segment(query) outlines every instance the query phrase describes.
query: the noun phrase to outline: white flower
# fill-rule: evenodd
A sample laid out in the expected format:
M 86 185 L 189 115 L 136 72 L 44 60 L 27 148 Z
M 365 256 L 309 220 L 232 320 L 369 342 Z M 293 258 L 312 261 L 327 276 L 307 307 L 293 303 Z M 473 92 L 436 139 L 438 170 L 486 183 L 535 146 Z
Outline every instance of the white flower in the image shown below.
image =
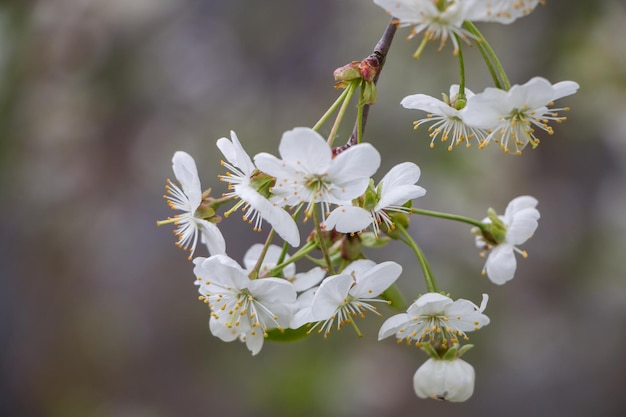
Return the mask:
M 422 124 L 428 122 L 434 123 L 428 129 L 431 140 L 430 148 L 434 147 L 434 141 L 440 136 L 442 143 L 451 138 L 448 150 L 452 150 L 454 146 L 458 146 L 464 141 L 469 148 L 472 139 L 475 139 L 482 148 L 483 141 L 488 134 L 485 130 L 470 126 L 464 120 L 466 106 L 459 110 L 456 107 L 458 97 L 459 85 L 452 85 L 450 88 L 450 95 L 443 101 L 424 94 L 418 94 L 407 96 L 401 101 L 401 105 L 408 109 L 415 109 L 424 111 L 428 113 L 427 117 L 414 122 L 414 128 L 416 129 Z M 466 98 L 469 102 L 475 94 L 468 89 L 465 89 Z
M 455 301 L 441 294 L 431 292 L 423 295 L 410 305 L 406 313 L 397 314 L 386 320 L 381 327 L 378 336 L 379 341 L 394 334 L 399 342 L 405 339 L 408 344 L 413 340 L 418 344 L 427 343 L 441 337 L 444 344 L 450 346 L 458 341 L 458 336 L 467 339 L 466 332 L 474 331 L 488 324 L 490 320 L 486 315 L 482 314 L 488 301 L 488 296 L 484 293 L 480 307 L 465 299 L 459 299 Z
M 344 204 L 359 196 L 365 191 L 370 177 L 380 166 L 380 154 L 371 144 L 359 144 L 352 146 L 333 158 L 332 149 L 318 133 L 308 128 L 296 128 L 283 134 L 279 148 L 282 160 L 266 153 L 261 153 L 255 156 L 255 163 L 259 169 L 277 179 L 272 191 L 275 196 L 272 200 L 282 205 L 293 206 L 303 203 L 308 204 L 305 215 L 312 216 L 315 203 L 321 203 L 323 218 L 329 211 L 329 204 Z
M 534 233 L 538 226 L 539 212 L 536 208 L 538 202 L 533 196 L 521 196 L 514 199 L 507 205 L 504 215 L 495 217 L 495 213 L 484 219 L 482 223 L 491 224 L 496 228 L 490 237 L 486 237 L 476 229 L 472 229 L 476 235 L 476 245 L 484 251 L 489 253 L 483 270 L 494 284 L 503 284 L 513 278 L 516 268 L 516 260 L 514 252 L 520 253 L 523 257 L 527 257 L 527 253 L 517 248 L 517 246 L 527 241 Z M 503 234 L 503 237 L 496 237 Z
M 229 192 L 223 195 L 241 199 L 232 209 L 227 212 L 226 216 L 241 207 L 245 210 L 244 219 L 250 223 L 254 223 L 254 230 L 260 230 L 264 218 L 284 240 L 292 246 L 298 246 L 300 242 L 299 232 L 296 224 L 292 217 L 284 210 L 261 195 L 251 184 L 251 178 L 257 169 L 239 141 L 235 132 L 231 131 L 231 140 L 224 138 L 217 140 L 217 146 L 228 162 L 221 162 L 230 172 L 219 177 L 228 184 Z
M 202 242 L 206 244 L 210 254 L 225 254 L 225 241 L 221 233 L 216 225 L 198 216 L 198 210 L 202 203 L 202 190 L 195 162 L 190 155 L 181 151 L 174 153 L 172 161 L 174 174 L 181 185 L 182 189 L 168 179 L 166 200 L 172 209 L 184 212 L 164 221 L 158 221 L 157 225 L 172 223 L 178 226 L 174 233 L 178 236 L 177 246 L 190 251 L 189 260 L 193 256 L 200 233 Z
M 293 314 L 296 300 L 296 292 L 291 283 L 282 278 L 266 278 L 250 280 L 246 272 L 233 260 L 224 255 L 216 255 L 209 258 L 196 258 L 194 272 L 198 279 L 200 296 L 211 308 L 210 330 L 214 335 L 227 342 L 238 338 L 246 343 L 247 348 L 255 355 L 261 350 L 267 330 L 275 328 L 283 329 L 288 327 Z
M 431 358 L 426 361 L 416 372 L 413 379 L 415 392 L 419 398 L 431 398 L 444 401 L 457 402 L 461 402 L 465 401 L 471 397 L 473 393 L 475 380 L 475 373 L 474 369 L 470 364 L 463 360 L 458 358 L 451 360 L 440 360 Z
M 370 303 L 387 301 L 375 298 L 392 285 L 402 272 L 402 266 L 389 260 L 378 265 L 369 260 L 358 260 L 353 262 L 339 274 L 326 278 L 316 292 L 312 301 L 310 320 L 318 323 L 312 327 L 311 331 L 319 326 L 318 332 L 327 337 L 336 321 L 338 330 L 346 324 L 351 323 L 359 335 L 361 335 L 354 321 L 357 316 L 363 318 L 366 311 L 370 311 L 376 314 L 380 315 Z
M 308 323 L 315 321 L 312 316 L 311 309 L 314 297 L 319 287 L 315 287 L 307 290 L 300 294 L 297 299 L 296 304 L 296 311 L 293 316 L 290 323 L 290 328 L 296 329 Z
M 476 37 L 461 27 L 471 14 L 474 1 L 459 1 L 447 2 L 442 11 L 438 7 L 438 2 L 431 0 L 374 0 L 374 3 L 383 8 L 397 20 L 399 27 L 414 26 L 408 40 L 424 30 L 424 41 L 415 55 L 419 55 L 425 41 L 440 40 L 440 49 L 444 47 L 448 37 L 454 45 L 454 52 L 458 51 L 459 47 L 456 36 L 464 40 Z
M 493 141 L 500 144 L 501 148 L 507 153 L 513 149 L 516 154 L 521 154 L 521 151 L 529 142 L 533 148 L 539 144 L 539 139 L 534 135 L 535 127 L 553 135 L 553 129 L 547 124 L 551 121 L 562 122 L 566 118 L 558 115 L 558 111 L 565 111 L 569 108 L 549 108 L 553 101 L 575 93 L 579 87 L 577 83 L 570 81 L 563 81 L 553 85 L 546 79 L 536 76 L 523 85 L 515 85 L 508 91 L 490 87 L 485 89 L 482 93 L 475 95 L 467 104 L 464 117 L 467 124 L 480 129 L 486 129 L 492 132 L 484 139 L 486 143 Z
M 531 13 L 542 0 L 473 0 L 474 6 L 471 13 L 468 17 L 468 20 L 477 21 L 493 22 L 505 24 L 509 24 L 518 19 Z
M 394 226 L 388 212 L 407 212 L 411 209 L 403 206 L 407 201 L 423 196 L 427 191 L 422 187 L 415 185 L 420 176 L 420 168 L 412 162 L 406 162 L 394 166 L 383 178 L 372 192 L 367 191 L 364 207 L 348 205 L 340 206 L 333 210 L 323 225 L 328 229 L 334 228 L 340 233 L 352 233 L 362 231 L 371 225 L 377 237 L 380 230 L 380 224 L 384 223 L 390 230 Z

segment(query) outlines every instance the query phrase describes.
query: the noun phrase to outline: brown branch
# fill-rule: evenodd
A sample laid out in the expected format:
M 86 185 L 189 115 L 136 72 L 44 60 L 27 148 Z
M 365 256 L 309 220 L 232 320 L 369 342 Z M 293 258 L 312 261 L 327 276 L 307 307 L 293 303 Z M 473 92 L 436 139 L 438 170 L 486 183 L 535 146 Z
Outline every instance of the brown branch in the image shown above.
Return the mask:
M 377 43 L 373 51 L 363 62 L 367 62 L 370 67 L 377 69 L 377 72 L 373 80 L 374 84 L 376 84 L 381 72 L 388 52 L 397 29 L 397 20 L 392 18 L 380 39 Z M 337 154 L 353 145 L 357 144 L 357 137 L 359 128 L 357 119 L 352 133 L 347 143 L 335 150 L 336 154 Z M 369 104 L 364 104 L 363 109 L 361 132 L 364 132 L 370 106 Z

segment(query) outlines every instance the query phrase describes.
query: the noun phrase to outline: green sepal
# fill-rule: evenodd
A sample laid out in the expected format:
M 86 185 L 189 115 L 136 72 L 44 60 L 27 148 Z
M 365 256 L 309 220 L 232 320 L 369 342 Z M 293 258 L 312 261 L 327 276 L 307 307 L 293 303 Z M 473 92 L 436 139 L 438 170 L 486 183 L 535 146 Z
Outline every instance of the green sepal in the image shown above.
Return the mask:
M 395 283 L 382 293 L 382 297 L 387 300 L 391 302 L 390 306 L 394 309 L 401 311 L 405 311 L 408 307 L 407 301 L 403 294 Z
M 442 359 L 445 360 L 453 360 L 457 358 L 457 353 L 459 346 L 458 344 L 455 344 L 452 346 L 443 354 Z
M 265 198 L 270 198 L 272 194 L 270 190 L 275 184 L 275 178 L 268 175 L 258 170 L 256 170 L 251 176 L 249 185 Z
M 304 325 L 296 329 L 285 329 L 281 330 L 275 328 L 267 331 L 267 336 L 265 339 L 269 341 L 288 343 L 297 341 L 303 339 L 309 335 L 308 331 L 310 327 L 309 325 Z
M 471 344 L 467 344 L 462 346 L 461 346 L 457 353 L 457 358 L 459 358 L 469 350 L 475 346 Z
M 373 232 L 365 232 L 360 235 L 361 239 L 361 243 L 363 247 L 374 248 L 378 248 L 386 246 L 392 239 L 387 236 L 381 236 L 377 237 Z
M 425 343 L 419 348 L 425 352 L 432 358 L 436 360 L 440 360 L 441 359 L 438 352 L 435 349 L 430 343 Z

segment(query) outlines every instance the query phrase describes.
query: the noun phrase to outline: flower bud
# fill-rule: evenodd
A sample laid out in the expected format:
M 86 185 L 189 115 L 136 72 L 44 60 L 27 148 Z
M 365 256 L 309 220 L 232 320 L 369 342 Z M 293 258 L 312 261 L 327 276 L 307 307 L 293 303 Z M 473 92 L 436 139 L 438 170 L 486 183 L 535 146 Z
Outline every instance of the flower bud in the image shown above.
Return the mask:
M 360 65 L 361 63 L 358 61 L 354 61 L 350 63 L 336 69 L 333 73 L 334 77 L 336 81 L 350 81 L 356 79 L 361 78 Z
M 423 398 L 431 398 L 444 401 L 457 402 L 463 402 L 470 398 L 474 391 L 475 373 L 474 368 L 468 363 L 463 360 L 458 358 L 451 360 L 443 360 L 430 358 L 416 371 L 414 378 L 414 388 L 418 397 Z

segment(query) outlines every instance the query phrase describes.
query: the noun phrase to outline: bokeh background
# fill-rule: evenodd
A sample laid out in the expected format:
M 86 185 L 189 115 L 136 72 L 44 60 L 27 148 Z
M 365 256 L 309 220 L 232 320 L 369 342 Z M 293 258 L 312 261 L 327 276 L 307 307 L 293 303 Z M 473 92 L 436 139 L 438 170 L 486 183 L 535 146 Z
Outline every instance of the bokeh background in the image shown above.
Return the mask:
M 419 41 L 405 42 L 406 30 L 399 31 L 379 83 L 379 101 L 371 110 L 365 137 L 384 155 L 379 177 L 396 163 L 411 159 L 420 165 L 427 195 L 416 202 L 421 207 L 482 218 L 489 205 L 501 211 L 512 197 L 527 193 L 538 197 L 542 216 L 536 236 L 524 246 L 531 256 L 520 262 L 516 278 L 505 286 L 495 286 L 479 274 L 482 264 L 467 226 L 429 218 L 414 218 L 410 230 L 427 255 L 443 290 L 479 302 L 482 292 L 490 293 L 490 325 L 471 337 L 476 347 L 464 357 L 477 368 L 476 394 L 466 403 L 457 405 L 417 399 L 412 389 L 412 375 L 425 358 L 421 350 L 375 340 L 382 319 L 370 317 L 362 323 L 366 336 L 359 340 L 349 327 L 323 341 L 318 336 L 292 344 L 269 343 L 253 358 L 241 343 L 223 343 L 208 332 L 209 309 L 198 301 L 191 267 L 167 225 L 158 229 L 154 222 L 172 214 L 162 198 L 166 178 L 171 177 L 171 155 L 181 149 L 195 156 L 204 186 L 224 190 L 216 176 L 224 171 L 214 142 L 234 129 L 250 153 L 275 152 L 282 132 L 296 126 L 312 126 L 334 100 L 332 69 L 368 55 L 388 22 L 388 16 L 370 1 L 360 0 L 105 0 L 0 1 L 0 415 L 9 417 L 366 416 L 442 415 L 473 416 L 623 416 L 626 412 L 624 347 L 626 343 L 626 192 L 626 5 L 621 0 L 549 0 L 531 15 L 510 25 L 479 24 L 500 56 L 512 82 L 521 84 L 537 74 L 555 82 L 570 79 L 581 83 L 580 92 L 557 103 L 572 107 L 567 120 L 535 150 L 527 149 L 521 157 L 505 156 L 496 147 L 447 150 L 442 145 L 429 150 L 426 129 L 413 132 L 412 121 L 423 116 L 399 107 L 401 97 L 420 92 L 437 96 L 457 81 L 457 66 L 449 46 L 439 53 L 432 44 L 418 62 L 410 58 Z M 406 265 L 400 284 L 410 299 L 425 290 L 421 275 L 409 249 L 393 244 L 387 252 L 367 252 L 375 260 L 393 259 Z M 233 217 L 222 223 L 229 254 L 239 261 L 249 245 L 265 238 Z M 476 48 L 466 49 L 469 88 L 480 92 L 490 81 Z M 344 138 L 352 131 L 350 120 L 340 131 Z

